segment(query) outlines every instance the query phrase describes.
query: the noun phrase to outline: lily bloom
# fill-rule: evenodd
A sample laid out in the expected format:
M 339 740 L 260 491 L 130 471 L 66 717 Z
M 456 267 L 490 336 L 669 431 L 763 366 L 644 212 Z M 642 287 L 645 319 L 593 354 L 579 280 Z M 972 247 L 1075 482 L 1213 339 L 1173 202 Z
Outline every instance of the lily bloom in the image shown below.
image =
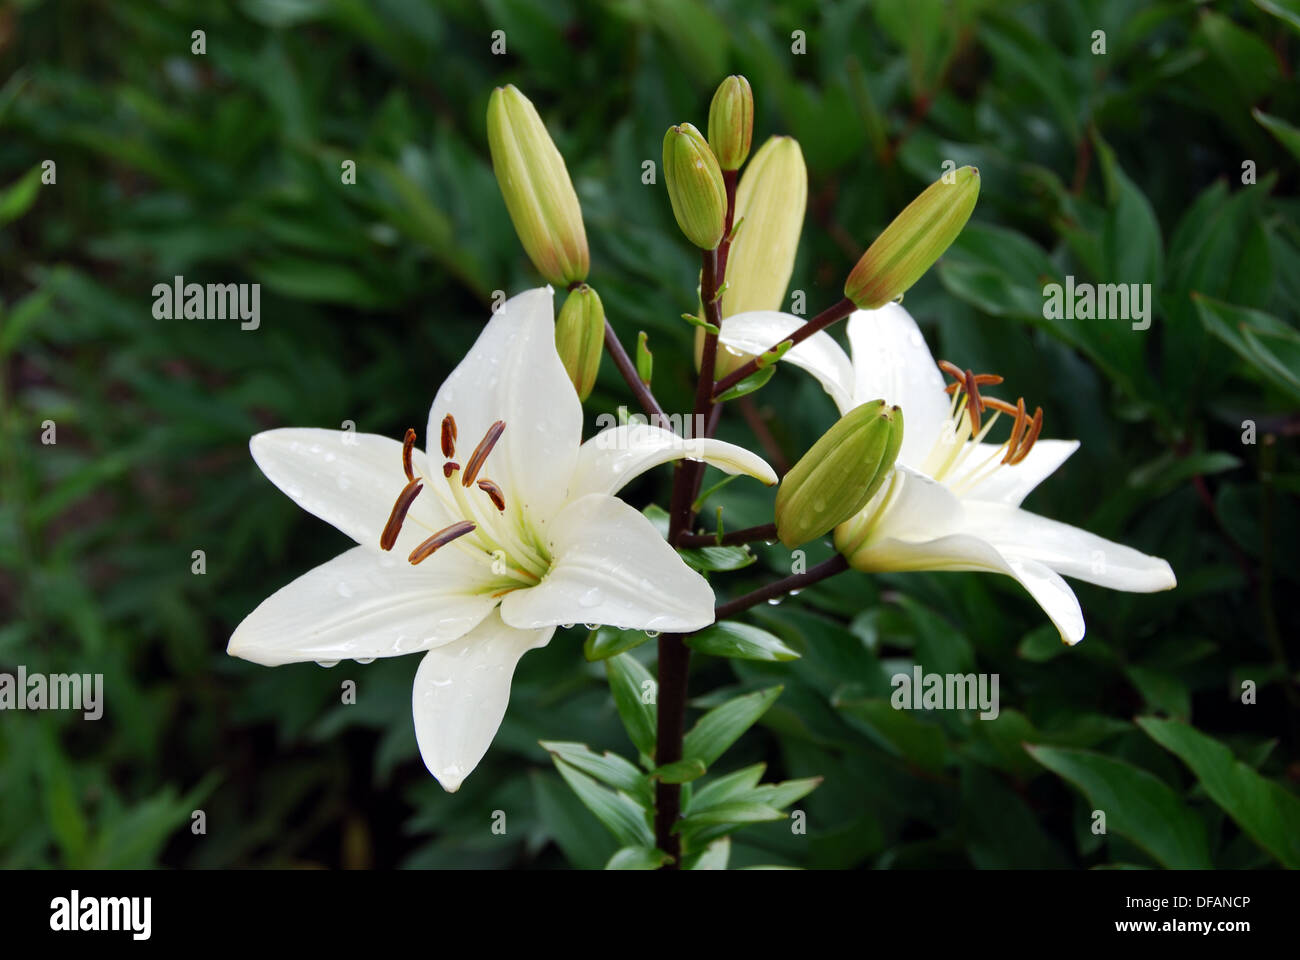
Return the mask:
M 302 508 L 337 527 L 359 544 L 273 593 L 237 627 L 227 653 L 265 665 L 310 661 L 329 664 L 423 652 L 414 682 L 413 711 L 418 744 L 426 766 L 448 792 L 455 791 L 483 757 L 504 716 L 515 666 L 525 651 L 547 645 L 557 626 L 579 622 L 653 631 L 694 631 L 714 621 L 714 595 L 706 580 L 686 565 L 647 518 L 615 496 L 626 483 L 655 465 L 684 457 L 705 460 L 727 472 L 748 474 L 772 486 L 777 478 L 765 461 L 737 446 L 711 439 L 684 439 L 665 429 L 643 425 L 613 428 L 581 444 L 583 410 L 554 346 L 553 293 L 549 286 L 514 296 L 491 318 L 472 349 L 438 390 L 429 415 L 429 452 L 417 450 L 412 429 L 403 442 L 377 435 L 318 429 L 278 429 L 255 435 L 249 444 L 254 460 L 267 477 Z
M 1026 495 L 1051 474 L 1079 447 L 1078 441 L 1041 440 L 1042 409 L 1029 416 L 1022 398 L 1014 405 L 981 392 L 1002 382 L 1002 377 L 935 362 L 916 323 L 900 304 L 892 303 L 875 310 L 859 310 L 849 318 L 847 332 L 853 359 L 827 334 L 820 331 L 787 351 L 782 358 L 816 376 L 842 413 L 877 398 L 902 407 L 905 431 L 893 474 L 863 510 L 835 529 L 835 545 L 856 569 L 868 571 L 975 570 L 1005 574 L 1019 581 L 1054 623 L 1066 643 L 1075 644 L 1085 636 L 1084 620 L 1076 595 L 1061 575 L 1123 591 L 1153 592 L 1177 586 L 1168 562 L 1019 508 Z M 735 350 L 758 355 L 789 336 L 805 322 L 789 314 L 761 311 L 728 318 L 720 340 Z M 986 439 L 1001 417 L 1012 420 L 1008 438 L 999 444 Z M 955 380 L 945 387 L 943 372 Z

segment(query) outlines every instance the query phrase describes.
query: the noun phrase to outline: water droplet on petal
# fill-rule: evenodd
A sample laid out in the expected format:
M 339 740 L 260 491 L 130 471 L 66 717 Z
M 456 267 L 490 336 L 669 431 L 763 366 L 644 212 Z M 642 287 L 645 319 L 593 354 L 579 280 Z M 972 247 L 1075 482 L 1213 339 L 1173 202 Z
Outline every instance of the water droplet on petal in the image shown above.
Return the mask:
M 646 630 L 644 632 L 645 636 L 652 639 L 658 637 L 660 634 L 660 632 L 656 630 Z
M 603 594 L 599 587 L 592 587 L 579 597 L 579 604 L 585 608 L 591 608 L 600 604 L 603 600 Z
M 584 623 L 584 627 L 589 630 L 594 630 L 598 629 L 600 625 L 595 623 Z
M 320 660 L 316 661 L 317 665 L 324 668 L 331 668 L 337 665 L 340 662 L 337 660 Z
M 353 596 L 353 591 L 350 585 L 344 581 L 339 581 L 336 586 L 337 591 L 342 598 L 349 598 Z
M 573 623 L 565 623 L 560 625 L 564 629 L 571 629 L 576 625 Z
M 367 665 L 373 663 L 376 658 L 372 657 L 368 657 L 364 658 L 355 658 L 355 663 L 362 665 Z

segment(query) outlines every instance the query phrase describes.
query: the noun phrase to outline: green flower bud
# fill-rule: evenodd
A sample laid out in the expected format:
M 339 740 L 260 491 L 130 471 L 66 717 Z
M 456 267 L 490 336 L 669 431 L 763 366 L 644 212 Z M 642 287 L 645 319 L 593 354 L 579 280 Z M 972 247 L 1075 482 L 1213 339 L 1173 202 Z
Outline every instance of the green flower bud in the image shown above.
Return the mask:
M 494 90 L 487 110 L 487 131 L 493 167 L 512 222 L 529 258 L 548 282 L 561 287 L 586 279 L 589 269 L 589 254 L 580 206 L 563 159 L 531 102 L 512 85 Z
M 663 160 L 664 176 L 675 217 L 680 228 L 691 242 L 702 249 L 710 250 L 717 247 L 723 236 L 727 204 L 725 184 L 717 159 L 702 135 L 692 124 L 685 123 L 668 129 L 663 142 Z
M 845 415 L 813 446 L 783 478 L 776 498 L 775 513 L 779 539 L 788 547 L 792 548 L 823 535 L 862 510 L 876 493 L 893 467 L 903 438 L 903 416 L 900 408 L 878 400 L 858 406 Z
M 960 233 L 974 209 L 980 189 L 980 177 L 977 168 L 968 166 L 955 170 L 953 182 L 936 181 L 911 202 L 877 238 L 850 273 L 845 286 L 845 295 L 861 309 L 876 309 L 896 299 L 912 286 L 947 249 Z
M 721 299 L 722 318 L 750 311 L 788 309 L 785 298 L 795 262 L 806 209 L 808 179 L 806 166 L 798 142 L 791 137 L 775 136 L 768 139 L 753 156 L 740 179 L 735 200 L 734 221 L 739 224 L 728 253 L 726 271 L 727 288 Z M 750 359 L 750 355 L 722 346 L 717 353 L 717 376 L 725 376 Z M 697 355 L 702 341 L 701 330 L 696 332 Z
M 736 171 L 743 164 L 749 153 L 752 136 L 754 103 L 751 86 L 744 76 L 734 75 L 726 78 L 718 88 L 711 103 L 708 125 L 708 141 L 718 159 L 721 169 L 725 171 Z
M 557 351 L 580 399 L 585 401 L 593 389 L 603 350 L 605 315 L 601 299 L 592 287 L 582 284 L 569 293 L 559 313 L 555 327 L 555 340 Z

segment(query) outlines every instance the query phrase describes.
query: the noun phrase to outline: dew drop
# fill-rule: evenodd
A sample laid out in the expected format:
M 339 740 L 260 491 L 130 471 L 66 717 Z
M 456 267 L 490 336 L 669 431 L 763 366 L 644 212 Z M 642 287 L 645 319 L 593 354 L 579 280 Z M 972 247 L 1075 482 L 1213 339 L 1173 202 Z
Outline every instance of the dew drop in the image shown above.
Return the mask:
M 560 625 L 564 629 L 572 629 L 575 624 L 573 623 L 565 623 Z
M 337 665 L 340 662 L 337 660 L 320 660 L 316 661 L 317 665 L 326 668 L 331 668 Z
M 799 595 L 802 591 L 798 589 L 793 590 L 789 591 L 789 596 L 794 597 Z
M 653 639 L 659 636 L 660 632 L 656 630 L 645 630 L 644 633 L 646 637 Z
M 588 630 L 597 630 L 600 625 L 595 623 L 584 623 L 584 627 Z
M 353 596 L 353 591 L 350 585 L 344 581 L 339 581 L 336 586 L 337 591 L 342 598 L 349 598 Z
M 373 663 L 375 659 L 374 657 L 368 657 L 364 658 L 355 658 L 355 663 L 362 665 L 367 665 Z
M 579 605 L 585 608 L 591 608 L 600 604 L 603 600 L 603 594 L 599 587 L 592 587 L 579 597 Z
M 781 604 L 782 598 L 778 597 L 768 598 L 767 603 L 772 606 L 777 606 Z

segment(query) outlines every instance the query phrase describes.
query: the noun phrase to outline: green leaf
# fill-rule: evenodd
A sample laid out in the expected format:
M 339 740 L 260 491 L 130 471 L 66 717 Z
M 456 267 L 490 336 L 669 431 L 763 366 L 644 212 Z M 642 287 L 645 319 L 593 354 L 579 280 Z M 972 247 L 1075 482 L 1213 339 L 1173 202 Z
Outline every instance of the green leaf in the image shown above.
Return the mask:
M 697 570 L 704 572 L 731 571 L 741 569 L 754 563 L 758 557 L 744 546 L 707 546 L 696 548 L 680 548 L 678 552 L 684 561 Z
M 1256 6 L 1281 20 L 1298 33 L 1300 33 L 1300 0 L 1252 0 Z
M 658 848 L 643 846 L 628 846 L 620 849 L 613 855 L 605 866 L 605 870 L 655 870 L 672 860 L 671 856 Z
M 657 686 L 652 675 L 641 663 L 629 654 L 623 653 L 605 660 L 607 676 L 616 708 L 632 742 L 645 758 L 652 758 L 655 753 L 657 730 Z
M 706 773 L 707 768 L 703 762 L 696 758 L 688 758 L 656 768 L 648 775 L 652 779 L 659 780 L 666 783 L 677 784 L 693 781 Z
M 1300 346 L 1300 333 L 1282 321 L 1264 312 L 1239 307 L 1202 296 L 1193 296 L 1203 324 L 1210 333 L 1224 342 L 1263 379 L 1300 402 L 1300 367 L 1289 365 L 1277 353 L 1293 357 Z
M 1280 118 L 1265 113 L 1257 108 L 1252 110 L 1253 117 L 1272 134 L 1292 155 L 1295 159 L 1300 160 L 1300 129 Z
M 787 819 L 787 814 L 766 804 L 755 802 L 735 802 L 714 806 L 692 813 L 673 826 L 673 833 L 691 833 L 701 827 L 725 825 L 738 825 Z
M 758 763 L 717 778 L 697 789 L 686 804 L 686 812 L 736 800 L 756 787 L 765 769 L 765 764 Z
M 744 378 L 716 399 L 719 403 L 736 399 L 756 391 L 761 388 L 771 379 L 775 372 L 777 366 L 773 365 L 759 369 L 754 373 Z
M 623 846 L 654 846 L 654 836 L 650 826 L 648 810 L 626 793 L 607 789 L 553 753 L 552 758 L 561 775 L 581 801 L 610 831 Z
M 787 661 L 799 658 L 799 654 L 790 648 L 778 637 L 753 625 L 734 622 L 721 622 L 716 624 L 686 638 L 685 644 L 695 651 L 713 656 L 762 661 Z
M 731 851 L 730 837 L 724 837 L 711 843 L 702 851 L 692 857 L 688 857 L 684 868 L 694 870 L 726 870 L 728 864 Z
M 713 763 L 767 710 L 780 694 L 783 688 L 778 686 L 738 697 L 706 713 L 685 736 L 682 753 L 688 758 L 699 758 L 707 766 Z
M 569 742 L 540 741 L 540 745 L 550 753 L 606 784 L 626 792 L 648 808 L 653 802 L 653 790 L 648 778 L 635 765 L 618 755 L 607 751 L 602 754 L 595 753 L 586 744 Z
M 20 217 L 33 205 L 40 190 L 41 168 L 38 164 L 12 184 L 0 191 L 0 227 Z
M 1211 866 L 1204 824 L 1165 783 L 1149 773 L 1118 759 L 1087 751 L 1043 746 L 1026 745 L 1025 749 L 1041 764 L 1081 790 L 1092 806 L 1105 813 L 1107 829 L 1130 839 L 1164 866 L 1176 869 L 1206 869 Z
M 1289 868 L 1300 868 L 1300 799 L 1277 783 L 1261 776 L 1234 756 L 1229 748 L 1182 722 L 1145 717 L 1136 722 L 1152 739 L 1174 754 L 1190 768 L 1208 795 L 1257 843 Z
M 895 709 L 888 699 L 862 699 L 834 703 L 836 707 L 865 721 L 881 745 L 892 753 L 929 771 L 937 773 L 943 770 L 946 759 L 946 745 L 942 729 L 936 724 L 922 721 L 905 710 Z
M 584 643 L 584 654 L 586 659 L 591 662 L 607 659 L 632 649 L 651 639 L 643 630 L 624 630 L 608 626 L 602 626 L 597 629 L 590 631 Z

